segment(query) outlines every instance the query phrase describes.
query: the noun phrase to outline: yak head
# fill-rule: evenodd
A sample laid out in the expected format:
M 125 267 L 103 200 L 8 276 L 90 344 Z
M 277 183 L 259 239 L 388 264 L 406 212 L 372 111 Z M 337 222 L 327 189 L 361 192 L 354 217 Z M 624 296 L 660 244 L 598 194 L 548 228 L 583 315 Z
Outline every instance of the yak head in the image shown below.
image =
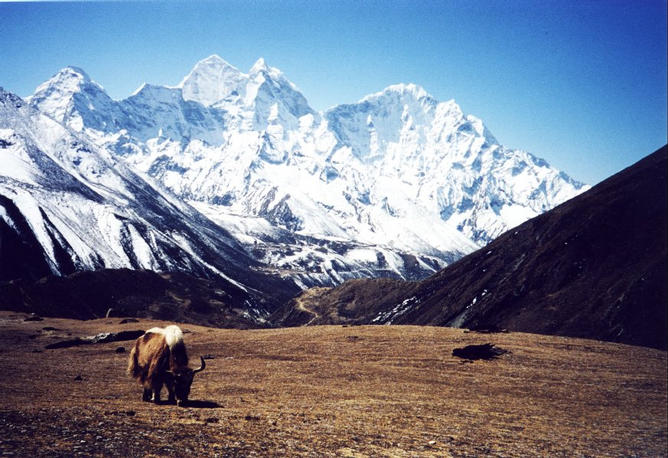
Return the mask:
M 177 405 L 181 406 L 187 403 L 194 375 L 204 370 L 205 368 L 205 361 L 203 357 L 201 357 L 201 366 L 197 369 L 186 368 L 172 372 L 171 370 L 167 372 L 171 377 L 171 381 L 173 388 L 173 392 L 176 398 Z

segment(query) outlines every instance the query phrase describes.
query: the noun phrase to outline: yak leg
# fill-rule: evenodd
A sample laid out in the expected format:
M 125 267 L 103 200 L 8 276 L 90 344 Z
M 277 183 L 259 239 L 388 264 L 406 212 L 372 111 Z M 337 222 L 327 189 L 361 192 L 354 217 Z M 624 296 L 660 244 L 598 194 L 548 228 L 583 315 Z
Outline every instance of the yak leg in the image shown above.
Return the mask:
M 177 403 L 176 402 L 175 394 L 174 391 L 169 389 L 169 385 L 168 388 L 168 403 L 173 404 Z
M 161 392 L 163 384 L 161 380 L 160 382 L 154 383 L 152 387 L 153 391 L 153 395 L 151 401 L 157 404 L 158 403 L 160 402 L 160 392 Z
M 175 382 L 174 375 L 169 371 L 164 374 L 163 381 L 166 388 L 168 392 L 168 403 L 172 404 L 176 404 L 175 391 Z
M 151 362 L 147 371 L 149 375 L 146 380 L 147 384 L 152 391 L 152 396 L 151 401 L 157 404 L 160 402 L 160 394 L 164 381 L 162 372 L 165 362 L 165 358 L 164 356 L 157 359 L 154 358 Z
M 175 391 L 174 383 L 169 381 L 168 380 L 165 384 L 166 387 L 168 392 L 168 403 L 172 404 L 176 404 Z
M 142 400 L 146 402 L 147 402 L 151 401 L 152 393 L 152 392 L 151 388 L 144 388 L 143 391 Z

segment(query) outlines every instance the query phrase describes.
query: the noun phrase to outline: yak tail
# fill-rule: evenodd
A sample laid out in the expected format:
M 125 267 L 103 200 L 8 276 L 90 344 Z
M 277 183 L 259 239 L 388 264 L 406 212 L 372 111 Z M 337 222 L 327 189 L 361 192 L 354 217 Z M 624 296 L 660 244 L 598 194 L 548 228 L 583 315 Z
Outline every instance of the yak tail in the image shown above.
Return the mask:
M 130 356 L 127 371 L 128 374 L 136 379 L 140 375 L 141 371 L 138 363 L 137 356 L 137 345 L 135 344 L 130 352 Z

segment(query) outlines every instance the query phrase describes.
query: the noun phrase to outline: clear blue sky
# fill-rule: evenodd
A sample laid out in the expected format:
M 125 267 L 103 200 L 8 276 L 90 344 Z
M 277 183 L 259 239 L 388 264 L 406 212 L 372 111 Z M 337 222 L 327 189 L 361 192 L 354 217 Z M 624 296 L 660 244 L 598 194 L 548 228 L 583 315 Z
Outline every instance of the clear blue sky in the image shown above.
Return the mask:
M 116 99 L 127 97 L 143 82 L 176 85 L 197 61 L 215 53 L 245 72 L 260 55 L 298 85 L 313 107 L 322 110 L 339 103 L 349 103 L 396 82 L 417 82 L 439 100 L 455 99 L 465 112 L 480 117 L 503 145 L 527 150 L 584 182 L 595 183 L 627 166 L 666 143 L 666 1 L 639 0 L 423 1 L 235 1 L 222 2 L 0 3 L 0 85 L 24 97 L 31 94 L 35 87 L 67 64 L 82 67 Z

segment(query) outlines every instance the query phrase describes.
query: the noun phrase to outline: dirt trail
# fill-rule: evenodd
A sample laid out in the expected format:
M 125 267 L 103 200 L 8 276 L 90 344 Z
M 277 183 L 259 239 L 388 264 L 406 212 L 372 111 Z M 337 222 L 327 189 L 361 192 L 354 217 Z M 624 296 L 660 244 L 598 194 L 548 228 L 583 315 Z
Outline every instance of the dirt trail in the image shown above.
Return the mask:
M 306 306 L 305 302 L 312 298 L 312 297 L 316 297 L 324 291 L 332 289 L 327 287 L 315 287 L 307 290 L 301 295 L 296 298 L 295 306 L 298 310 L 303 311 L 313 316 L 304 326 L 309 326 L 316 320 L 320 318 L 320 314 Z
M 507 456 L 665 456 L 667 444 L 666 352 L 601 342 L 516 333 L 500 334 L 476 334 L 454 329 L 410 326 L 312 327 L 247 331 L 214 329 L 182 324 L 193 366 L 200 355 L 208 355 L 206 370 L 195 377 L 191 397 L 195 402 L 186 408 L 141 402 L 141 388 L 125 374 L 130 342 L 114 342 L 45 351 L 47 343 L 105 332 L 147 328 L 163 323 L 148 321 L 120 325 L 117 318 L 85 321 L 49 319 L 39 322 L 24 322 L 24 316 L 0 313 L 0 454 L 23 456 Z M 454 348 L 488 342 L 510 351 L 495 360 L 466 363 L 451 355 Z

